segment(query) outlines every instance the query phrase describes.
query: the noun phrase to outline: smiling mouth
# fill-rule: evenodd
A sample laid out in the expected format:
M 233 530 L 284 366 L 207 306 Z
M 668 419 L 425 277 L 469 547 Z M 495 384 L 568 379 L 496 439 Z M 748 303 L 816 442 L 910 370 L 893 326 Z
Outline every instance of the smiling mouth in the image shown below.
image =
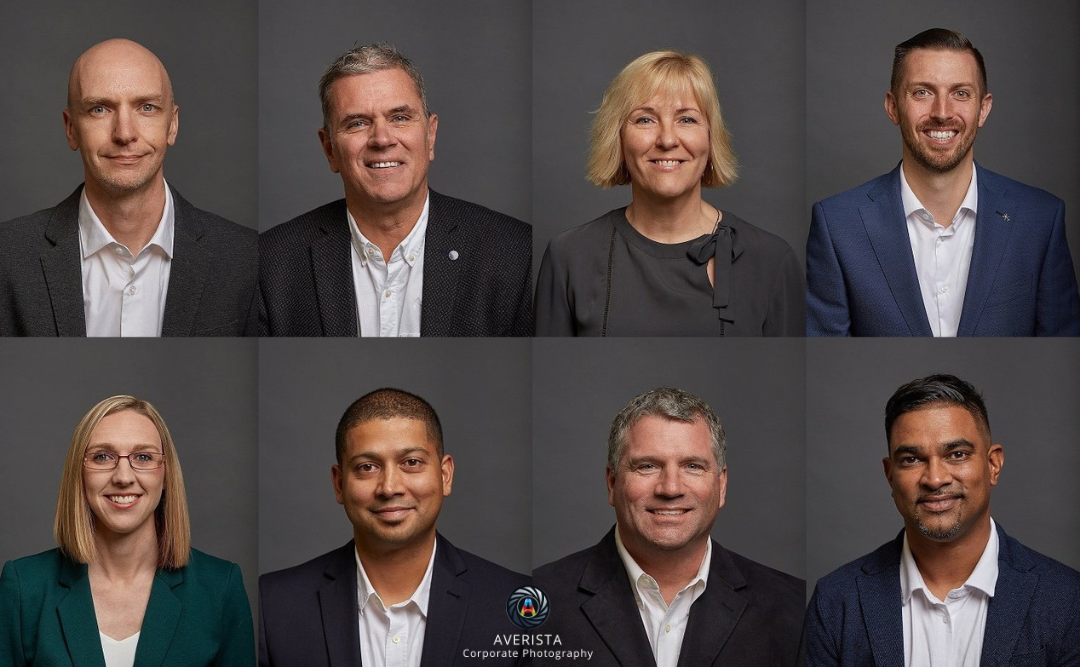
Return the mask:
M 140 496 L 129 494 L 127 495 L 107 495 L 106 498 L 115 505 L 122 507 L 129 507 L 134 504 L 139 500 Z
M 661 167 L 670 168 L 678 166 L 684 162 L 683 160 L 663 159 L 656 160 L 651 160 L 649 161 Z
M 675 516 L 684 515 L 690 511 L 686 509 L 653 509 L 651 510 L 647 510 L 651 513 L 660 516 Z
M 951 140 L 960 133 L 956 130 L 928 130 L 923 133 L 934 141 L 943 143 Z
M 399 161 L 383 161 L 377 162 L 366 163 L 366 167 L 374 169 L 384 169 L 396 167 L 401 166 L 403 163 Z
M 941 513 L 952 509 L 960 504 L 961 496 L 951 495 L 950 496 L 928 497 L 923 498 L 918 501 L 919 506 L 932 513 Z

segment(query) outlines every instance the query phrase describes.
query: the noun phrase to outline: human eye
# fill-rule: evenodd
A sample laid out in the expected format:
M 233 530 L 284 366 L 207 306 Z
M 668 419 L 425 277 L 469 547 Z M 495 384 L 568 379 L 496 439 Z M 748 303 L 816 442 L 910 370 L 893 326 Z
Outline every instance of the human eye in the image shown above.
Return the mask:
M 95 105 L 88 110 L 91 115 L 102 115 L 106 112 L 106 108 L 101 105 Z
M 929 97 L 930 93 L 927 89 L 923 88 L 918 88 L 912 91 L 912 96 L 918 99 L 923 98 Z
M 156 106 L 150 103 L 145 103 L 140 106 L 140 110 L 145 113 L 152 113 L 157 110 Z
M 687 124 L 689 125 L 696 124 L 699 122 L 697 118 L 689 115 L 684 115 L 686 116 L 682 116 L 677 120 L 681 124 Z
M 967 460 L 970 456 L 970 452 L 962 450 L 957 450 L 950 452 L 947 456 L 948 459 L 955 462 L 963 461 Z
M 402 462 L 403 467 L 410 469 L 418 469 L 424 465 L 424 460 L 417 458 L 409 458 Z
M 378 466 L 374 463 L 370 462 L 363 462 L 358 464 L 353 468 L 357 474 L 364 475 L 370 475 L 378 470 Z
M 352 131 L 361 129 L 366 128 L 368 124 L 365 119 L 357 118 L 353 118 L 348 120 L 345 124 L 345 129 Z
M 155 454 L 151 452 L 141 452 L 131 455 L 131 458 L 135 463 L 144 464 L 150 464 L 155 462 L 156 458 Z
M 91 463 L 102 464 L 110 463 L 116 460 L 116 455 L 111 452 L 103 450 L 97 450 L 99 451 L 90 452 L 87 458 Z

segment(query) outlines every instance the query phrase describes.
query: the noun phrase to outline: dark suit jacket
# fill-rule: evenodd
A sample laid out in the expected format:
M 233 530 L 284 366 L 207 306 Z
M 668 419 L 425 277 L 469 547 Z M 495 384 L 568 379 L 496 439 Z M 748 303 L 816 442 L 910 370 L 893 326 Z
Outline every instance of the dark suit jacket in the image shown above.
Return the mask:
M 682 667 L 705 667 L 713 665 L 784 666 L 801 664 L 800 657 L 805 581 L 753 562 L 725 549 L 714 541 L 707 588 L 692 606 L 678 664 Z M 586 649 L 594 652 L 589 667 L 655 667 L 655 661 L 626 570 L 618 556 L 613 529 L 596 545 L 535 570 L 533 583 L 549 597 L 550 617 L 537 631 L 561 635 L 563 649 Z M 565 659 L 553 664 L 568 664 Z
M 815 204 L 807 247 L 807 336 L 932 336 L 932 331 L 925 312 L 903 212 L 899 166 L 888 174 Z M 978 167 L 978 212 L 969 274 L 958 332 L 958 336 L 1080 336 L 1080 297 L 1065 234 L 1064 202 L 1048 193 Z
M 193 550 L 189 564 L 178 571 L 159 570 L 154 581 L 137 646 L 134 667 L 250 667 L 255 661 L 251 612 L 238 565 Z M 34 665 L 89 667 L 105 666 L 86 565 L 75 563 L 53 550 L 6 563 L 0 581 L 0 664 L 15 667 Z
M 257 311 L 254 303 L 258 261 L 256 232 L 194 207 L 171 188 L 175 208 L 174 247 L 161 336 L 236 336 L 257 334 Z M 57 206 L 0 225 L 0 336 L 86 336 L 78 228 L 81 187 Z
M 980 663 L 984 667 L 1008 666 L 1080 666 L 1080 573 L 1027 548 L 1009 536 L 999 527 L 999 571 L 994 595 L 989 604 Z M 905 658 L 899 569 L 904 532 L 899 537 L 870 554 L 844 566 L 819 581 L 806 613 L 807 666 L 903 667 Z
M 361 665 L 355 548 L 351 540 L 347 545 L 298 566 L 260 576 L 259 663 L 260 667 L 355 667 Z M 437 540 L 423 648 L 422 667 L 444 667 L 479 664 L 479 659 L 466 659 L 462 654 L 464 649 L 491 650 L 496 634 L 519 634 L 524 632 L 509 621 L 506 610 L 508 598 L 519 587 L 529 584 L 528 578 L 456 548 L 440 535 Z M 522 663 L 506 659 L 486 659 L 482 664 L 506 667 Z
M 506 215 L 431 191 L 425 245 L 421 324 L 421 336 L 528 336 L 532 334 L 531 288 L 531 226 Z M 315 209 L 260 235 L 260 334 L 266 336 L 354 336 L 358 335 L 357 307 L 351 266 L 352 238 L 348 226 L 345 199 Z

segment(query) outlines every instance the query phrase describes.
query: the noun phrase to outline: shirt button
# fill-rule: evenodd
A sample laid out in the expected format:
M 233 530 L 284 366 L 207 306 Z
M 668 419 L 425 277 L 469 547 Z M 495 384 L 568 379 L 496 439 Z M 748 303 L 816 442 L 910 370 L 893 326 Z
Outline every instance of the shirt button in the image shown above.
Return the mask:
M 367 250 L 367 254 L 370 256 L 374 256 L 376 251 L 375 252 L 375 248 L 371 247 L 370 246 Z
M 133 285 L 129 287 L 128 292 L 129 295 L 133 296 L 137 293 L 138 289 L 136 286 Z
M 665 633 L 669 633 L 671 630 L 670 624 L 666 625 L 665 626 Z
M 388 298 L 392 296 L 392 290 L 388 289 L 387 289 L 384 294 L 385 297 Z
M 950 288 L 946 285 L 941 287 L 940 290 L 941 293 L 947 293 L 949 289 Z
M 117 246 L 113 250 L 117 253 L 115 254 L 121 255 L 125 254 L 125 250 L 123 247 Z
M 413 262 L 417 259 L 416 258 L 415 254 L 410 254 L 408 258 L 409 262 Z
M 400 638 L 397 634 L 392 637 L 392 641 L 395 645 L 396 644 L 400 643 Z

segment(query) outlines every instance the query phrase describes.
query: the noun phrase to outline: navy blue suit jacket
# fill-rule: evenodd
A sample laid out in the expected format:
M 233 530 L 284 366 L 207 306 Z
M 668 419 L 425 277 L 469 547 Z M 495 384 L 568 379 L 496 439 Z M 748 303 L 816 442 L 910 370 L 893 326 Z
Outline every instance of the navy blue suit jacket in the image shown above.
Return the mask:
M 351 540 L 347 545 L 298 566 L 260 576 L 259 667 L 356 667 L 361 665 L 356 561 L 354 544 Z M 507 599 L 519 586 L 529 585 L 529 578 L 456 548 L 440 535 L 437 540 L 421 663 L 421 667 L 444 667 L 479 664 L 480 660 L 462 657 L 464 649 L 485 650 L 504 648 L 493 644 L 496 635 L 518 634 L 524 632 L 509 620 L 506 610 Z M 527 663 L 510 659 L 485 659 L 484 666 L 504 667 Z
M 1009 537 L 999 525 L 999 571 L 994 595 L 989 604 L 980 663 L 984 667 L 1012 665 L 1058 667 L 1080 665 L 1080 573 L 1026 547 Z M 807 666 L 903 667 L 905 659 L 899 569 L 904 532 L 899 537 L 870 554 L 844 566 L 819 581 L 806 614 Z
M 924 307 L 904 217 L 900 188 L 899 165 L 891 173 L 815 204 L 807 247 L 807 336 L 932 336 Z M 1066 238 L 1063 201 L 1042 190 L 1025 185 L 978 167 L 978 211 L 968 282 L 958 329 L 958 336 L 1080 336 L 1080 297 Z

